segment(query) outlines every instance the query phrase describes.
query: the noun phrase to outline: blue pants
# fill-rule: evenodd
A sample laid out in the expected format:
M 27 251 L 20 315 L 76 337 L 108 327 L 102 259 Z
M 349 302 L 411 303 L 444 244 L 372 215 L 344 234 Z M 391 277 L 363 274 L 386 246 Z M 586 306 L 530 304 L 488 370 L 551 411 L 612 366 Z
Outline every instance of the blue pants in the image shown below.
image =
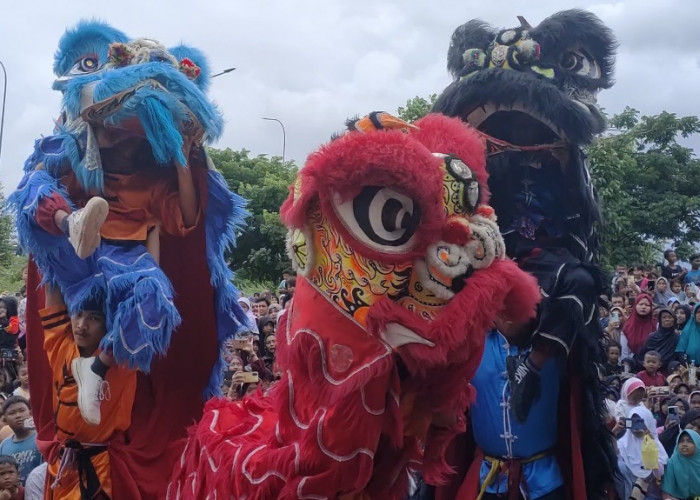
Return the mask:
M 92 256 L 80 260 L 66 237 L 49 234 L 36 223 L 34 216 L 43 197 L 57 193 L 67 197 L 58 182 L 45 171 L 38 170 L 26 174 L 16 191 L 7 201 L 15 209 L 20 242 L 25 249 L 31 252 L 46 282 L 59 287 L 71 314 L 89 307 L 96 302 L 104 304 L 107 332 L 101 343 L 102 349 L 111 350 L 117 363 L 148 372 L 154 355 L 165 355 L 173 331 L 180 323 L 181 319 L 173 301 L 173 292 L 171 283 L 141 242 L 103 241 Z

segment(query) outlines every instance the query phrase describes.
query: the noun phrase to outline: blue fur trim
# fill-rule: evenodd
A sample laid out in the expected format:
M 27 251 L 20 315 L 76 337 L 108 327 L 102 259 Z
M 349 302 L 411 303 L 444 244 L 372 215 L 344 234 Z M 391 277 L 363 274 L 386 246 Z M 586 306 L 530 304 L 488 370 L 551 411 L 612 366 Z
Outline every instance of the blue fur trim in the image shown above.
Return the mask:
M 24 251 L 32 254 L 43 272 L 45 273 L 49 256 L 59 251 L 63 237 L 51 235 L 37 227 L 35 220 L 36 211 L 41 200 L 56 193 L 63 197 L 70 204 L 66 190 L 45 170 L 37 170 L 25 174 L 17 188 L 7 199 L 5 209 L 13 214 L 18 234 L 20 244 Z
M 244 220 L 249 214 L 245 209 L 245 200 L 229 190 L 224 178 L 218 172 L 211 170 L 208 173 L 208 199 L 205 213 L 206 251 L 207 260 L 211 275 L 211 283 L 215 290 L 215 301 L 219 347 L 219 359 L 214 368 L 204 394 L 206 398 L 220 394 L 222 375 L 225 364 L 221 355 L 224 344 L 227 340 L 249 329 L 247 317 L 237 301 L 240 294 L 233 284 L 234 275 L 225 262 L 224 253 L 227 248 L 235 246 L 236 235 L 244 226 Z
M 167 89 L 172 102 L 178 102 L 178 108 L 185 106 L 194 114 L 206 131 L 208 140 L 212 141 L 219 138 L 223 130 L 223 118 L 221 114 L 197 85 L 169 63 L 159 62 L 152 62 L 138 65 L 112 69 L 99 73 L 77 77 L 66 83 L 63 104 L 71 116 L 76 116 L 80 109 L 80 95 L 85 85 L 97 79 L 101 80 L 94 89 L 94 100 L 100 101 L 111 97 L 125 90 L 131 89 L 141 83 L 151 79 L 158 81 L 163 87 Z M 178 113 L 177 109 L 173 108 L 174 112 Z
M 154 355 L 165 355 L 170 343 L 173 331 L 182 321 L 173 301 L 173 291 L 171 283 L 142 244 L 127 248 L 103 243 L 100 248 L 97 266 L 103 274 L 107 284 L 108 294 L 106 304 L 106 310 L 115 312 L 114 317 L 107 316 L 107 335 L 101 344 L 103 348 L 112 348 L 116 362 L 148 373 Z
M 203 52 L 196 48 L 181 44 L 177 46 L 167 49 L 179 61 L 181 61 L 185 58 L 189 59 L 197 65 L 200 69 L 200 75 L 192 81 L 204 92 L 208 90 L 210 83 L 210 68 L 206 57 Z
M 170 344 L 172 333 L 181 323 L 181 318 L 173 303 L 166 298 L 161 287 L 165 286 L 162 281 L 154 279 L 141 279 L 134 283 L 130 283 L 131 292 L 126 300 L 120 302 L 108 334 L 102 341 L 100 345 L 103 349 L 111 349 L 115 360 L 119 365 L 149 373 L 154 356 L 161 356 L 165 355 Z M 160 320 L 157 330 L 151 327 L 141 319 L 139 309 L 159 312 Z M 137 330 L 139 335 L 141 344 L 131 346 L 127 345 L 121 335 L 122 326 L 133 335 Z M 107 308 L 112 309 L 117 304 L 109 304 Z
M 82 56 L 89 55 L 96 55 L 101 65 L 107 61 L 109 44 L 116 42 L 128 42 L 128 37 L 122 32 L 115 29 L 103 22 L 96 20 L 81 20 L 75 27 L 67 30 L 60 39 L 58 49 L 54 56 L 54 73 L 58 76 L 65 75 Z
M 140 91 L 138 93 L 144 96 L 136 104 L 136 110 L 138 114 L 140 123 L 146 133 L 146 137 L 151 146 L 154 158 L 159 164 L 166 165 L 174 161 L 183 166 L 188 163 L 182 151 L 183 138 L 174 119 L 173 111 L 178 109 L 173 102 L 167 102 L 169 96 L 160 92 L 149 90 Z M 127 108 L 121 111 L 128 111 Z

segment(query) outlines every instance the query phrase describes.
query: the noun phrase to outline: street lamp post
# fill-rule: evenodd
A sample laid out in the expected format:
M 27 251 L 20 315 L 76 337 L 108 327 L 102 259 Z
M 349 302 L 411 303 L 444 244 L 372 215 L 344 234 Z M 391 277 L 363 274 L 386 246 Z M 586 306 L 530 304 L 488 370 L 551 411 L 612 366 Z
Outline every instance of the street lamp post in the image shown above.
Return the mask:
M 2 67 L 4 78 L 3 97 L 2 108 L 0 118 L 0 155 L 1 157 L 3 135 L 4 127 L 5 107 L 6 101 L 7 81 L 7 77 L 6 70 L 4 64 L 0 60 L 0 67 Z
M 214 78 L 231 72 L 235 70 L 237 68 L 233 67 L 232 68 L 228 68 L 222 71 L 221 72 L 210 76 L 210 78 Z
M 283 134 L 283 148 L 282 155 L 283 163 L 285 162 L 286 144 L 286 133 L 284 125 L 279 119 L 275 118 L 264 117 L 261 119 L 269 121 L 274 121 L 280 124 Z

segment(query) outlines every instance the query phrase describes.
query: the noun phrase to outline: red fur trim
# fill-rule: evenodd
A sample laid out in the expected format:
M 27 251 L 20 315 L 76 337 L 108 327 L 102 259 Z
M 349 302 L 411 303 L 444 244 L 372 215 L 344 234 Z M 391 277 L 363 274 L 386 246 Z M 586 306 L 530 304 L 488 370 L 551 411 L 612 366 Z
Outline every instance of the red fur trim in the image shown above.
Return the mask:
M 431 151 L 454 155 L 460 158 L 476 175 L 479 181 L 482 197 L 481 202 L 487 204 L 490 197 L 487 181 L 488 177 L 485 159 L 485 144 L 482 138 L 471 126 L 457 118 L 452 118 L 436 113 L 430 113 L 414 123 L 420 129 L 410 134 L 422 143 Z

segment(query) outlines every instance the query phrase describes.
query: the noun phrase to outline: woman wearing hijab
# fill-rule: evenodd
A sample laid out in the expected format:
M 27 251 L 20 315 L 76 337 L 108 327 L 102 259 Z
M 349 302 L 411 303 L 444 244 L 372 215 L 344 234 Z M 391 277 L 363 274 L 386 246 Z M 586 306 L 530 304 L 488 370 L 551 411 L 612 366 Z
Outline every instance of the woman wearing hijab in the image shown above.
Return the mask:
M 678 343 L 676 349 L 687 362 L 693 361 L 696 365 L 700 364 L 700 303 L 694 307 L 692 316 L 689 319 L 682 332 Z
M 682 331 L 690 319 L 692 314 L 692 311 L 691 307 L 685 304 L 681 304 L 674 312 L 676 319 L 676 328 L 679 332 L 683 332 Z
M 664 307 L 659 310 L 657 330 L 650 335 L 642 348 L 637 355 L 637 358 L 640 362 L 644 360 L 644 355 L 650 351 L 656 351 L 660 354 L 661 368 L 665 370 L 668 364 L 676 358 L 676 350 L 679 340 L 679 336 L 675 326 L 676 320 L 672 310 L 666 307 Z
M 676 449 L 667 464 L 662 483 L 662 490 L 664 494 L 669 495 L 674 499 L 683 500 L 700 496 L 700 435 L 693 430 L 683 430 L 678 437 Z
M 653 302 L 660 306 L 666 307 L 671 299 L 677 299 L 676 295 L 672 291 L 670 287 L 669 280 L 663 277 L 661 277 L 656 280 L 655 286 L 655 290 Z
M 678 425 L 670 425 L 660 434 L 659 438 L 662 444 L 669 455 L 673 453 L 679 435 L 682 430 L 688 428 L 689 424 L 693 427 L 693 423 L 700 418 L 700 410 L 693 410 L 691 409 L 681 416 L 680 421 Z M 683 403 L 678 403 L 679 410 Z
M 623 481 L 623 491 L 618 492 L 622 498 L 644 499 L 647 494 L 652 495 L 656 493 L 654 489 L 658 489 L 655 479 L 660 479 L 664 472 L 664 467 L 668 460 L 668 455 L 659 440 L 653 415 L 645 406 L 641 405 L 630 410 L 626 417 L 632 421 L 632 426 L 618 441 L 618 463 Z M 642 457 L 642 446 L 645 436 L 652 437 L 658 451 L 658 459 L 657 468 L 650 470 L 645 468 Z
M 656 323 L 652 314 L 652 297 L 647 294 L 641 294 L 636 297 L 630 316 L 625 322 L 623 326 L 624 342 L 621 337 L 621 344 L 623 344 L 623 352 L 626 344 L 631 354 L 640 352 L 651 333 L 656 330 Z
M 252 311 L 251 304 L 249 299 L 245 297 L 242 297 L 237 300 L 239 304 L 245 312 L 246 316 L 248 320 L 250 331 L 255 334 L 258 334 L 257 320 L 254 315 Z

